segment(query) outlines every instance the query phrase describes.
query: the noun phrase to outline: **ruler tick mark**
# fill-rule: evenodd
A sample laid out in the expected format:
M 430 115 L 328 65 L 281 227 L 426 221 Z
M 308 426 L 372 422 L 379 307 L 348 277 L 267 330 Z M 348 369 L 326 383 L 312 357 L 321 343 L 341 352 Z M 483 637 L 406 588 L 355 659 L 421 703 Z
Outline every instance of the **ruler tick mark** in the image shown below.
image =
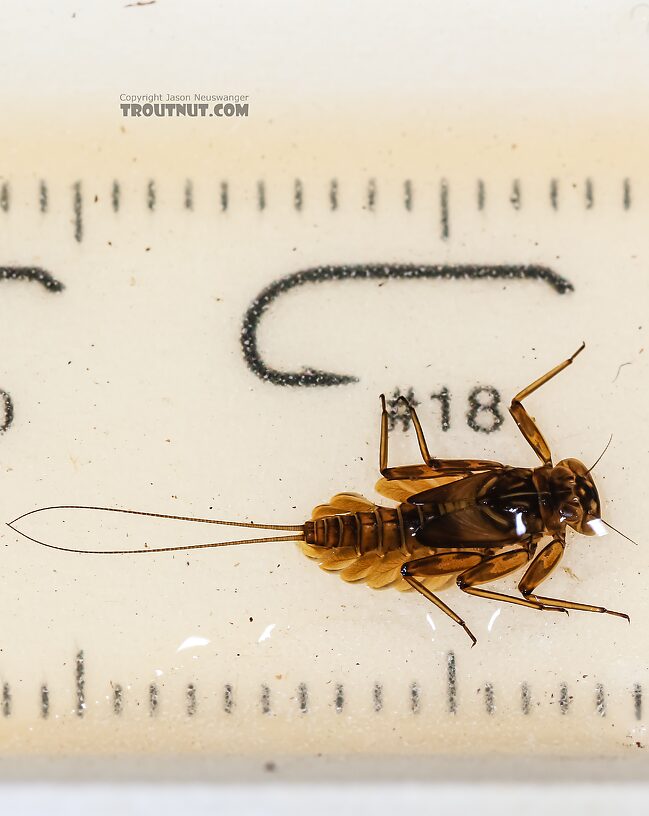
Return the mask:
M 266 206 L 266 191 L 265 184 L 261 179 L 257 183 L 257 204 L 259 211 L 263 211 Z
M 159 692 L 156 684 L 153 683 L 149 685 L 149 713 L 152 717 L 156 715 L 158 711 L 159 705 Z
M 366 194 L 367 196 L 367 207 L 369 211 L 373 212 L 375 208 L 377 196 L 377 188 L 376 181 L 373 177 L 368 181 Z
M 492 683 L 488 682 L 485 685 L 484 689 L 485 707 L 487 714 L 492 715 L 495 713 L 494 687 Z
M 524 681 L 521 686 L 521 708 L 524 715 L 529 715 L 531 710 L 531 694 L 529 685 Z
M 449 186 L 446 179 L 442 179 L 440 186 L 440 209 L 441 231 L 441 236 L 442 240 L 448 240 L 449 236 Z
M 225 713 L 230 714 L 232 713 L 234 705 L 233 694 L 233 690 L 231 684 L 227 684 L 224 686 L 223 707 Z
M 585 182 L 585 205 L 586 209 L 592 209 L 594 205 L 594 194 L 593 183 L 591 178 L 587 178 Z
M 76 656 L 75 665 L 75 673 L 76 695 L 77 702 L 76 709 L 76 713 L 78 717 L 83 717 L 86 705 L 85 704 L 85 669 L 84 654 L 83 650 L 79 650 Z
M 196 688 L 193 683 L 189 683 L 186 690 L 186 710 L 187 716 L 191 717 L 195 715 L 197 710 L 197 703 Z
M 187 179 L 185 183 L 184 192 L 184 209 L 191 211 L 194 209 L 194 198 L 193 183 L 191 179 Z
M 404 204 L 405 208 L 409 213 L 412 209 L 413 203 L 413 194 L 412 183 L 410 179 L 404 180 Z
M 642 720 L 642 686 L 638 683 L 636 683 L 633 688 L 633 692 L 634 710 L 636 720 Z
M 485 208 L 486 195 L 485 184 L 482 179 L 478 179 L 477 184 L 477 206 L 479 211 L 483 211 Z
M 568 689 L 567 684 L 564 682 L 560 684 L 559 693 L 559 708 L 562 715 L 567 714 L 569 709 L 570 703 L 570 698 L 568 694 Z
M 552 178 L 550 184 L 550 201 L 552 209 L 556 211 L 558 208 L 558 200 L 559 186 L 558 179 Z
M 413 714 L 419 713 L 421 704 L 421 691 L 419 686 L 417 682 L 412 682 L 410 688 L 410 707 Z
M 4 717 L 8 717 L 11 715 L 12 707 L 12 700 L 10 687 L 8 682 L 3 683 L 2 696 L 2 712 Z
M 114 212 L 118 212 L 120 205 L 121 189 L 118 181 L 114 180 L 112 185 L 111 194 L 111 200 L 112 208 Z
M 73 202 L 74 224 L 74 238 L 79 244 L 82 240 L 83 236 L 83 219 L 82 206 L 83 208 L 81 181 L 77 181 L 73 186 Z
M 220 207 L 222 212 L 227 211 L 229 202 L 229 190 L 227 181 L 222 181 L 220 185 Z
M 335 178 L 330 181 L 329 192 L 329 196 L 330 208 L 332 211 L 338 209 L 338 182 Z
M 625 178 L 623 182 L 623 206 L 625 210 L 629 210 L 631 206 L 631 183 L 629 178 Z
M 49 716 L 50 699 L 49 694 L 49 690 L 46 684 L 42 684 L 40 690 L 40 711 L 42 719 L 47 719 Z
M 8 212 L 10 207 L 10 189 L 8 183 L 4 182 L 0 188 L 0 207 L 4 212 Z
M 299 710 L 303 714 L 309 713 L 308 712 L 309 701 L 308 696 L 308 689 L 306 683 L 300 683 L 298 687 L 297 694 Z
M 121 715 L 123 708 L 124 701 L 123 700 L 123 690 L 121 684 L 113 684 L 113 711 L 115 715 Z
M 375 683 L 373 689 L 373 705 L 374 711 L 378 713 L 382 710 L 383 706 L 383 686 L 379 683 Z
M 456 714 L 457 710 L 457 681 L 456 660 L 454 652 L 450 651 L 447 655 L 447 701 L 449 713 Z
M 261 709 L 263 714 L 270 714 L 271 712 L 270 689 L 268 685 L 264 684 L 261 687 L 261 697 L 260 695 Z
M 510 201 L 512 205 L 515 210 L 520 210 L 522 205 L 521 190 L 521 185 L 519 179 L 514 179 L 512 183 L 512 187 L 510 197 Z
M 156 201 L 156 188 L 154 180 L 149 180 L 147 186 L 147 193 L 146 200 L 147 208 L 151 211 L 155 211 Z
M 344 706 L 345 702 L 344 693 L 344 689 L 342 684 L 336 684 L 335 707 L 336 713 L 342 713 Z
M 595 705 L 597 714 L 601 717 L 606 717 L 606 698 L 603 684 L 599 683 L 596 686 Z
M 294 207 L 296 211 L 301 211 L 303 207 L 303 187 L 301 179 L 295 179 L 294 186 Z
M 41 179 L 39 186 L 39 208 L 41 213 L 45 213 L 48 209 L 48 189 L 45 181 Z

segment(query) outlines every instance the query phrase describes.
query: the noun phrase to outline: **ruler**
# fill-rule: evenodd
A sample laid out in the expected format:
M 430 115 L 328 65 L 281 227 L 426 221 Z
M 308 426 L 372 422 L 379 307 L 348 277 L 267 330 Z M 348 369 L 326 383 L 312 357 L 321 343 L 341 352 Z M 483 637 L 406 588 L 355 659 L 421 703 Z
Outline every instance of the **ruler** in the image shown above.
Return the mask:
M 509 395 L 587 339 L 584 359 L 533 401 L 535 413 L 558 454 L 596 458 L 611 431 L 615 441 L 599 467 L 608 516 L 642 542 L 642 492 L 637 453 L 642 447 L 644 277 L 642 273 L 644 191 L 633 176 L 498 183 L 449 175 L 441 179 L 338 179 L 334 206 L 331 178 L 268 178 L 251 185 L 236 178 L 111 180 L 6 181 L 0 230 L 16 249 L 3 260 L 2 341 L 4 349 L 3 509 L 7 519 L 39 506 L 80 502 L 185 514 L 298 523 L 337 490 L 370 491 L 377 475 L 378 393 L 410 393 L 418 405 L 435 451 L 446 456 L 480 455 L 528 465 L 532 458 L 504 413 Z M 567 621 L 454 595 L 453 602 L 479 634 L 476 649 L 420 598 L 344 584 L 309 564 L 291 543 L 166 556 L 90 558 L 45 550 L 4 528 L 7 591 L 3 594 L 2 723 L 6 751 L 103 750 L 257 752 L 417 752 L 479 750 L 618 752 L 644 745 L 642 548 L 618 538 L 572 541 L 552 591 L 630 612 L 632 624 L 574 613 Z M 45 515 L 38 518 L 38 537 L 65 544 L 69 535 L 109 537 L 103 518 L 85 519 L 77 533 Z M 411 461 L 416 451 L 407 421 L 393 406 L 393 448 L 400 461 Z M 144 522 L 128 534 L 171 544 L 190 533 Z M 329 384 L 332 374 L 349 377 L 343 384 Z
M 47 550 L 2 526 L 3 590 L 0 596 L 0 751 L 9 754 L 93 753 L 285 755 L 322 754 L 636 755 L 646 746 L 647 628 L 644 465 L 649 438 L 645 419 L 649 176 L 637 130 L 618 119 L 601 128 L 585 109 L 569 132 L 550 114 L 519 122 L 510 110 L 496 120 L 476 102 L 473 116 L 453 110 L 442 129 L 430 106 L 414 112 L 405 127 L 398 116 L 374 112 L 371 129 L 347 109 L 327 122 L 299 115 L 277 123 L 270 115 L 208 129 L 207 122 L 122 120 L 116 103 L 66 131 L 54 131 L 45 155 L 34 119 L 20 118 L 20 140 L 5 132 L 0 195 L 0 447 L 2 520 L 51 504 L 96 504 L 165 513 L 299 524 L 334 493 L 351 489 L 375 498 L 380 392 L 391 405 L 391 455 L 397 463 L 416 462 L 416 441 L 396 398 L 405 393 L 416 403 L 435 455 L 495 459 L 527 467 L 535 461 L 505 410 L 513 393 L 587 342 L 587 350 L 572 367 L 529 402 L 556 456 L 595 461 L 612 432 L 612 444 L 596 470 L 607 518 L 636 541 L 571 537 L 565 561 L 551 580 L 552 594 L 628 612 L 632 623 L 591 615 L 549 616 L 447 592 L 444 596 L 479 637 L 473 650 L 462 632 L 417 596 L 349 585 L 317 569 L 291 542 L 153 556 L 87 557 Z M 121 540 L 125 535 L 161 545 L 210 541 L 214 531 L 143 519 L 114 524 L 103 516 L 39 514 L 30 534 L 55 543 Z

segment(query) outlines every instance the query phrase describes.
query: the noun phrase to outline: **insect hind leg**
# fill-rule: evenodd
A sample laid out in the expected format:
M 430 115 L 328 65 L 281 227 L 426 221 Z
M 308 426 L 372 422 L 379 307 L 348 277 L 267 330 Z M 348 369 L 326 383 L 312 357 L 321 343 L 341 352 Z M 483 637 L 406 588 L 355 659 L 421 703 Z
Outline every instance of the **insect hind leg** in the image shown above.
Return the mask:
M 381 393 L 381 418 L 379 468 L 382 475 L 388 480 L 415 480 L 431 478 L 442 476 L 462 476 L 469 475 L 477 471 L 483 471 L 503 468 L 502 464 L 498 462 L 485 460 L 437 459 L 430 454 L 419 418 L 415 409 L 404 396 L 399 399 L 404 402 L 410 414 L 417 437 L 421 454 L 424 464 L 420 464 L 392 467 L 388 467 L 388 415 L 385 396 Z
M 480 554 L 469 552 L 456 552 L 434 555 L 405 562 L 401 569 L 401 575 L 407 583 L 434 604 L 454 621 L 461 626 L 472 641 L 473 646 L 477 641 L 475 637 L 462 618 L 433 593 L 419 580 L 414 576 L 436 576 L 449 575 L 463 571 L 480 563 L 484 559 Z
M 467 569 L 458 576 L 457 581 L 458 586 L 462 591 L 475 596 L 514 604 L 545 611 L 554 611 L 565 612 L 566 610 L 558 604 L 554 605 L 545 605 L 541 599 L 531 598 L 522 598 L 479 588 L 476 584 L 487 583 L 503 577 L 518 569 L 529 561 L 529 553 L 527 549 L 515 549 L 482 559 L 480 563 Z

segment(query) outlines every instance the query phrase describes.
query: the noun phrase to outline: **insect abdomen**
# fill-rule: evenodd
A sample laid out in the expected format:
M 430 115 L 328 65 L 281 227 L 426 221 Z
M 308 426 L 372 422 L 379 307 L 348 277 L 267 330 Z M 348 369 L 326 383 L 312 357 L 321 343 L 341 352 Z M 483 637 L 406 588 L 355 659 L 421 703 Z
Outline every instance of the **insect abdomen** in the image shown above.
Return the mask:
M 311 546 L 328 549 L 352 547 L 358 556 L 375 551 L 382 554 L 401 549 L 406 554 L 411 554 L 415 544 L 404 521 L 404 515 L 400 508 L 391 508 L 376 506 L 374 510 L 360 511 L 354 513 L 327 515 L 305 523 L 305 542 Z

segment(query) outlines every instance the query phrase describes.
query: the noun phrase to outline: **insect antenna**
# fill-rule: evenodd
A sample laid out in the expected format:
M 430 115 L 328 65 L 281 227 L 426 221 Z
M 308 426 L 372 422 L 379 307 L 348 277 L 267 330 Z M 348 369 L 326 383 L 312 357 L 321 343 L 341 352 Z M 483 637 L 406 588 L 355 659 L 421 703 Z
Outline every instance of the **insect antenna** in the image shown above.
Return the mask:
M 603 519 L 600 519 L 604 524 L 612 530 L 620 535 L 624 538 L 638 546 L 638 543 L 625 534 Z
M 603 457 L 610 445 L 613 437 L 612 433 L 604 449 L 593 465 L 586 471 L 589 473 L 593 470 Z
M 304 540 L 304 525 L 287 525 L 255 523 L 176 515 L 97 506 L 71 505 L 57 505 L 37 509 L 24 514 L 7 523 L 8 527 L 29 540 L 48 548 L 62 551 L 89 554 L 128 554 L 170 552 L 212 548 L 245 544 Z M 168 547 L 148 547 L 137 549 L 89 550 L 60 546 L 46 543 L 27 534 L 17 528 L 16 523 L 32 515 L 49 510 L 71 510 L 89 510 L 191 522 L 257 529 L 293 531 L 295 535 L 264 537 Z

